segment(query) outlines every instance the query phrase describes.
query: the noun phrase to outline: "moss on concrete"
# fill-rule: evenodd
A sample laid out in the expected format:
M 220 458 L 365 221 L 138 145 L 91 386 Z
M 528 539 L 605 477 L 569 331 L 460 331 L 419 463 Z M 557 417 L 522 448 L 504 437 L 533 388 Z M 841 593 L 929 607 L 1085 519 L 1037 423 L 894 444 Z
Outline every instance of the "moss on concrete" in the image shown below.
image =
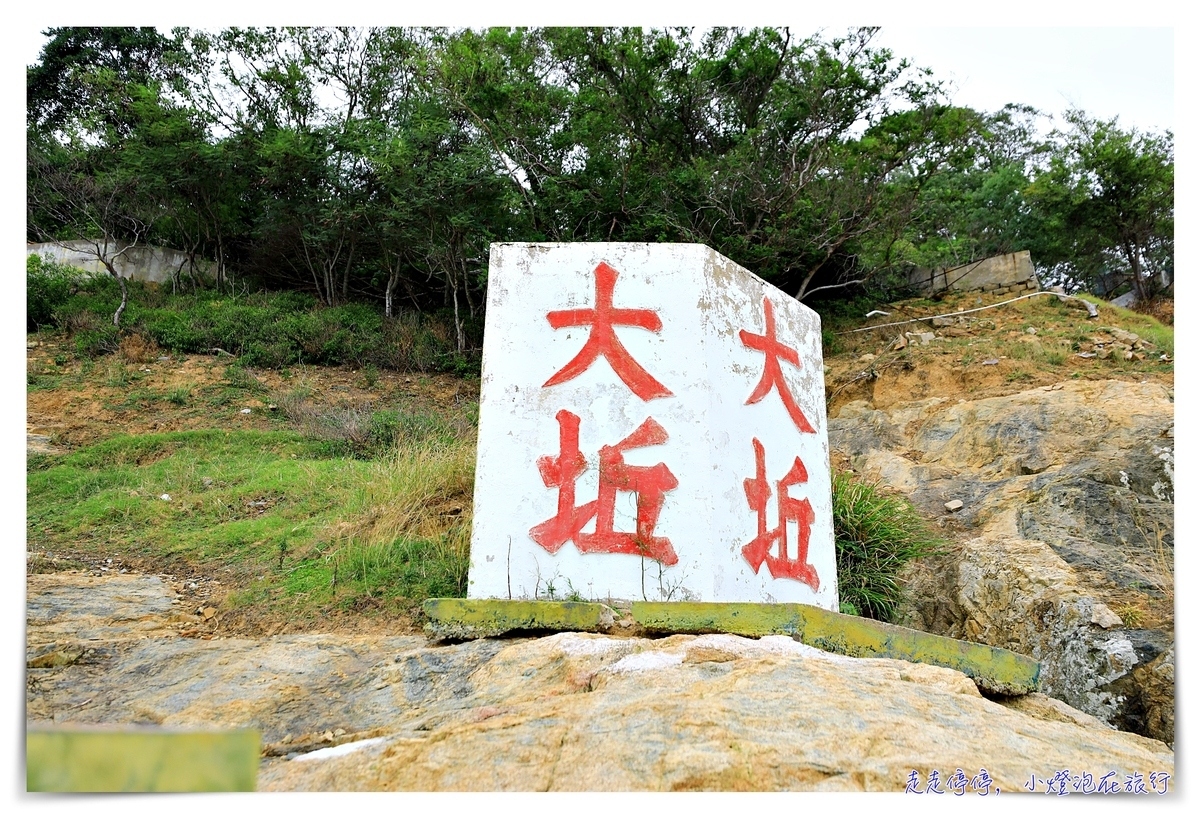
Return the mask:
M 593 632 L 605 630 L 614 623 L 614 611 L 607 606 L 597 603 L 522 600 L 474 600 L 451 598 L 427 599 L 423 607 L 430 620 L 425 629 L 430 636 L 437 639 L 469 639 L 500 635 L 514 631 L 576 631 Z
M 634 622 L 647 631 L 667 633 L 731 633 L 746 636 L 785 634 L 814 647 L 853 657 L 891 658 L 948 667 L 964 673 L 985 691 L 1010 695 L 1027 693 L 1037 689 L 1040 665 L 1031 658 L 1003 649 L 934 635 L 873 620 L 841 614 L 802 604 L 710 603 L 672 602 L 668 603 L 633 602 L 632 613 Z
M 255 730 L 220 732 L 165 732 L 148 729 L 105 729 L 73 730 L 53 728 L 29 728 L 26 738 L 27 790 L 43 792 L 226 792 L 255 790 L 260 751 L 260 734 Z

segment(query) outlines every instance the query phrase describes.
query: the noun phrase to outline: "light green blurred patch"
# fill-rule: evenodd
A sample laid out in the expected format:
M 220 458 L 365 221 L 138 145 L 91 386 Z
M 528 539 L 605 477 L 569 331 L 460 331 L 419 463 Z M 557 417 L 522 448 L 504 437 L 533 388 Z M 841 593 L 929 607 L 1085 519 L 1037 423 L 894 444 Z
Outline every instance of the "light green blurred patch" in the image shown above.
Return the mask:
M 26 735 L 27 792 L 221 792 L 254 791 L 260 754 L 260 733 L 254 730 L 219 732 L 166 732 L 150 729 L 131 730 L 30 728 Z

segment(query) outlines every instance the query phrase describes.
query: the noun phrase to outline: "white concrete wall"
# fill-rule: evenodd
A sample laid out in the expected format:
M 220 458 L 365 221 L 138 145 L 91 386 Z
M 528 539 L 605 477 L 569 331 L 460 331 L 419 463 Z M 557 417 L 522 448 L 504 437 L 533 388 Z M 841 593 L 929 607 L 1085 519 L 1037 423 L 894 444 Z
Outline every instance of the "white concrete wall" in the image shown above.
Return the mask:
M 549 584 L 560 598 L 572 589 L 587 598 L 803 602 L 837 609 L 837 591 L 819 318 L 813 311 L 702 244 L 571 244 L 498 244 L 492 246 L 485 331 L 478 459 L 468 596 L 474 598 L 545 598 Z M 626 465 L 668 471 L 675 486 L 659 493 L 663 503 L 650 535 L 669 543 L 643 538 L 643 549 L 658 555 L 594 551 L 600 506 L 586 507 L 601 496 L 600 449 L 618 444 L 650 418 L 666 433 L 665 441 L 625 451 Z M 618 271 L 611 300 L 617 310 L 649 310 L 662 321 L 659 331 L 626 325 L 615 325 L 615 336 L 637 364 L 670 394 L 636 394 L 602 355 L 573 377 L 558 376 L 588 345 L 593 325 L 552 327 L 548 316 L 562 310 L 591 310 L 597 302 L 597 267 L 603 262 Z M 767 536 L 769 560 L 754 568 L 743 551 L 758 535 L 759 516 L 746 488 L 757 478 L 756 439 L 762 444 L 765 468 L 763 519 L 768 533 L 779 529 L 778 484 L 800 458 L 809 478 L 786 489 L 789 508 L 806 500 L 812 510 L 807 562 L 798 560 L 797 544 L 803 513 L 785 513 L 788 551 L 781 555 L 779 539 Z M 585 465 L 574 483 L 577 533 L 564 543 L 548 547 L 535 541 L 534 530 L 557 517 L 562 489 L 552 474 L 561 453 L 560 411 L 579 417 L 579 453 Z M 756 402 L 748 403 L 764 373 L 767 356 L 745 343 L 742 333 L 764 335 L 764 297 L 773 304 L 778 341 L 798 352 L 799 366 L 780 362 L 779 373 L 812 431 L 803 431 L 788 412 L 775 385 Z M 634 540 L 638 501 L 655 493 L 621 490 L 616 493 L 612 531 Z
M 995 256 L 955 267 L 930 269 L 918 268 L 910 277 L 910 282 L 927 294 L 948 290 L 963 291 L 997 291 L 1001 293 L 1016 292 L 1039 289 L 1039 284 L 1029 251 L 1019 252 Z
M 153 246 L 144 245 L 131 248 L 121 255 L 114 265 L 121 276 L 131 280 L 165 283 L 170 281 L 173 274 L 183 265 L 184 274 L 187 274 L 186 254 L 179 250 Z M 96 274 L 108 275 L 93 251 L 88 253 L 89 242 L 84 240 L 59 243 L 27 243 L 27 255 L 37 254 L 48 257 L 55 262 L 78 268 Z M 197 259 L 197 276 L 210 277 L 215 264 L 207 260 Z

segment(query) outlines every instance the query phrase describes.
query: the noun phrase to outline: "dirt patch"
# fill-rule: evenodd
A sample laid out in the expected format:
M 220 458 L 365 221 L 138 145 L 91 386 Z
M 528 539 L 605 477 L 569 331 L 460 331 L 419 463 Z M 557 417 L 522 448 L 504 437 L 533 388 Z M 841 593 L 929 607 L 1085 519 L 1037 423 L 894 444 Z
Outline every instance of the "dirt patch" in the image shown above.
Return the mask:
M 279 371 L 251 369 L 228 371 L 233 359 L 225 356 L 159 355 L 150 361 L 130 363 L 120 354 L 89 361 L 76 360 L 68 340 L 48 335 L 28 343 L 27 435 L 33 436 L 41 451 L 52 453 L 85 446 L 117 433 L 139 434 L 219 428 L 268 430 L 287 422 L 278 408 L 287 396 L 301 394 L 313 404 L 329 407 L 384 407 L 401 402 L 445 409 L 478 400 L 479 381 L 446 375 L 364 371 L 351 367 L 300 366 Z
M 979 398 L 1000 396 L 1074 379 L 1147 381 L 1173 385 L 1172 357 L 1143 338 L 1131 349 L 1101 329 L 1122 322 L 1116 310 L 1101 304 L 1098 319 L 1088 319 L 1083 311 L 1058 304 L 1052 296 L 1045 296 L 951 319 L 927 320 L 869 331 L 836 333 L 838 352 L 825 354 L 827 408 L 831 417 L 851 401 L 866 400 L 879 409 L 931 397 Z M 917 300 L 889 306 L 890 315 L 876 320 L 884 323 L 975 309 L 987 303 L 977 294 L 949 295 L 937 302 Z

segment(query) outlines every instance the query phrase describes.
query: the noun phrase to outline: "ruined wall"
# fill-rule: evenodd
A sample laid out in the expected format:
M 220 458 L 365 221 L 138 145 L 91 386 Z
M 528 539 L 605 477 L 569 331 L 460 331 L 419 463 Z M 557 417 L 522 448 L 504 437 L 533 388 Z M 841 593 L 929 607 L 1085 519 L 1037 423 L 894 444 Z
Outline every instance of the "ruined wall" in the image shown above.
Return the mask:
M 130 280 L 165 283 L 170 281 L 174 273 L 182 268 L 185 275 L 188 271 L 187 256 L 184 252 L 169 248 L 144 245 L 130 248 L 119 257 L 114 265 L 121 276 Z M 86 252 L 91 243 L 83 239 L 61 243 L 27 243 L 27 255 L 38 254 L 60 264 L 71 266 L 96 274 L 108 274 L 94 254 Z M 215 265 L 213 261 L 197 259 L 195 275 L 210 280 Z
M 996 256 L 949 268 L 917 268 L 910 276 L 910 283 L 926 295 L 948 290 L 961 291 L 984 291 L 998 294 L 1021 293 L 1040 289 L 1029 251 L 1019 252 Z

